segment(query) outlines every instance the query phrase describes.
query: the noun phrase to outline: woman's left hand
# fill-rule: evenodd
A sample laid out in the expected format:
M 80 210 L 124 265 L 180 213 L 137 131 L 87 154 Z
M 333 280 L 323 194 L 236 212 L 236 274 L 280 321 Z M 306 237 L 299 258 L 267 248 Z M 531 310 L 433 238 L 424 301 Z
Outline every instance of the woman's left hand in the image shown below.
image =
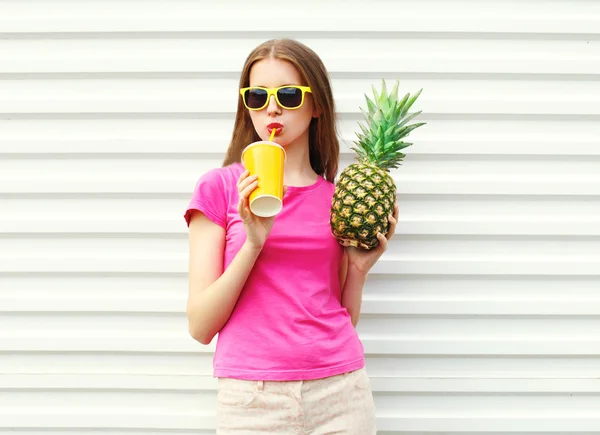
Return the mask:
M 379 233 L 378 236 L 379 243 L 377 247 L 367 251 L 353 247 L 348 247 L 347 250 L 349 263 L 349 267 L 354 269 L 361 273 L 366 275 L 379 259 L 383 253 L 387 250 L 388 242 L 394 235 L 398 218 L 399 211 L 398 204 L 395 204 L 394 209 L 394 213 L 388 217 L 389 223 L 388 231 L 386 235 Z

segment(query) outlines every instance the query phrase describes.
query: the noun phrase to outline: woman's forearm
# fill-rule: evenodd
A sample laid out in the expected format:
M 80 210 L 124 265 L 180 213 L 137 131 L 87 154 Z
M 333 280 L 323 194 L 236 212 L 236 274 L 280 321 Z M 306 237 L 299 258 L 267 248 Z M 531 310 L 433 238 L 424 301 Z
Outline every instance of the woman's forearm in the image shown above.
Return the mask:
M 217 280 L 206 288 L 191 288 L 187 308 L 190 333 L 196 340 L 204 344 L 209 344 L 217 333 L 221 330 L 230 317 L 244 285 L 262 249 L 244 244 L 229 266 Z
M 352 264 L 349 264 L 342 293 L 342 306 L 344 306 L 350 315 L 353 326 L 356 327 L 360 316 L 363 288 L 367 279 L 367 275 L 353 267 Z

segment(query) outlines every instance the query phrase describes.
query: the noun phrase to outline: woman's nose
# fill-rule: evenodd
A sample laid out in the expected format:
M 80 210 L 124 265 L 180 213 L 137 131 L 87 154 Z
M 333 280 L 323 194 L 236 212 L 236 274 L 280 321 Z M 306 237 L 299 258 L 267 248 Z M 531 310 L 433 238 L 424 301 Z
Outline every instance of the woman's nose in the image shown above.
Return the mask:
M 268 114 L 273 114 L 280 113 L 281 109 L 277 103 L 276 99 L 274 95 L 271 95 L 269 101 L 269 105 L 268 103 L 267 110 Z

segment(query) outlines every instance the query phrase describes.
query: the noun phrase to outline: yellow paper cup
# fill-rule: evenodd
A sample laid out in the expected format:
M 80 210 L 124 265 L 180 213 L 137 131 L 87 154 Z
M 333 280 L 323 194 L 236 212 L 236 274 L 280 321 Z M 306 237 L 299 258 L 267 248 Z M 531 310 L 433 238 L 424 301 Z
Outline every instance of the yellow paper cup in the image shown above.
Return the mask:
M 282 208 L 284 169 L 286 155 L 284 148 L 275 142 L 265 141 L 258 141 L 247 146 L 242 153 L 242 162 L 245 168 L 250 171 L 250 175 L 258 175 L 258 186 L 250 195 L 249 200 L 250 210 L 256 215 L 262 217 L 270 217 L 274 216 L 280 212 Z

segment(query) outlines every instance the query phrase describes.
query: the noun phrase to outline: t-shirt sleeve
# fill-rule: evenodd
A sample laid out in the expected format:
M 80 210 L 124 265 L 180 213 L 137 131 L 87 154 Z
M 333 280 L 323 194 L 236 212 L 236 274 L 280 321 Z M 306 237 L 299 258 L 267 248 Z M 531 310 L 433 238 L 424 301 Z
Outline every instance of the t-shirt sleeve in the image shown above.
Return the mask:
M 224 180 L 222 176 L 218 170 L 214 169 L 202 175 L 197 182 L 187 208 L 184 215 L 186 222 L 189 228 L 192 210 L 199 210 L 210 220 L 226 229 L 227 219 L 227 212 L 228 206 Z

